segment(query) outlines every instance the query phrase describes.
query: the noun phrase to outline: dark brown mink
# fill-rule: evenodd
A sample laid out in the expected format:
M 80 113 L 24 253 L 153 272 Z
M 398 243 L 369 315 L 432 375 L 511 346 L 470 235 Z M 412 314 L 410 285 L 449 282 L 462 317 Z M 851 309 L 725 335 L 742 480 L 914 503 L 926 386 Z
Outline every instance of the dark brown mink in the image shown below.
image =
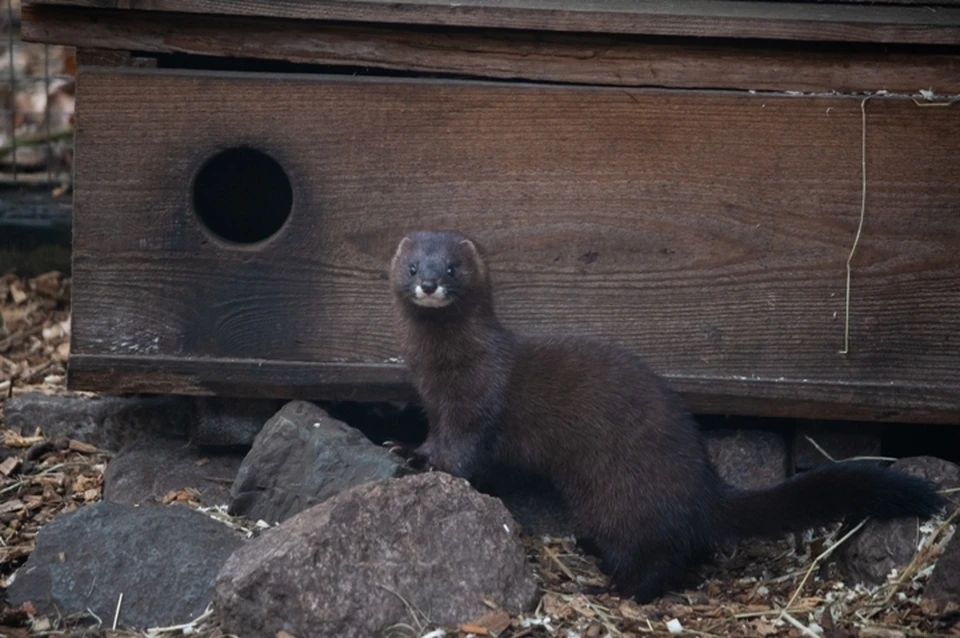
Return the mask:
M 934 515 L 945 503 L 929 483 L 873 464 L 844 462 L 799 474 L 776 486 L 759 490 L 740 490 L 723 482 L 708 459 L 698 426 L 674 392 L 637 356 L 608 342 L 572 336 L 523 336 L 505 329 L 495 316 L 488 267 L 477 245 L 459 232 L 414 232 L 402 239 L 390 267 L 405 360 L 428 417 L 428 437 L 412 455 L 437 469 L 476 482 L 499 466 L 544 476 L 556 487 L 571 511 L 576 536 L 600 555 L 602 567 L 620 593 L 644 602 L 658 597 L 721 546 L 749 537 L 772 537 L 839 520 L 883 519 Z

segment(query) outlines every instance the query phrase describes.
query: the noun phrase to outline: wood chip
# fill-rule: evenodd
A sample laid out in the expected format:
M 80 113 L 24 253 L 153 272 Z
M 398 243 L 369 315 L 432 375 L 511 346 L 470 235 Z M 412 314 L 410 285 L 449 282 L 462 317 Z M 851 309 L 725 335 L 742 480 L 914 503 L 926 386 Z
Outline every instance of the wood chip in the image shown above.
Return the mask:
M 470 621 L 467 625 L 478 627 L 482 627 L 494 634 L 499 635 L 509 627 L 511 622 L 510 615 L 503 610 L 490 612 Z
M 0 462 L 0 474 L 3 474 L 4 476 L 8 476 L 18 468 L 20 464 L 20 458 L 13 456 L 6 458 L 3 462 Z
M 10 289 L 10 293 L 15 304 L 20 305 L 27 301 L 28 296 L 23 288 L 23 284 L 19 282 L 15 282 Z
M 47 632 L 52 629 L 52 621 L 48 618 L 44 617 L 40 617 L 35 619 L 32 626 L 33 633 Z
M 95 454 L 99 452 L 98 448 L 90 444 L 84 442 L 70 439 L 69 444 L 69 449 L 73 451 L 88 454 Z
M 44 437 L 40 436 L 25 437 L 11 430 L 3 430 L 3 444 L 8 447 L 21 448 L 29 447 L 44 440 Z
M 15 512 L 23 510 L 25 507 L 24 503 L 18 499 L 13 499 L 0 503 L 0 514 L 7 513 Z

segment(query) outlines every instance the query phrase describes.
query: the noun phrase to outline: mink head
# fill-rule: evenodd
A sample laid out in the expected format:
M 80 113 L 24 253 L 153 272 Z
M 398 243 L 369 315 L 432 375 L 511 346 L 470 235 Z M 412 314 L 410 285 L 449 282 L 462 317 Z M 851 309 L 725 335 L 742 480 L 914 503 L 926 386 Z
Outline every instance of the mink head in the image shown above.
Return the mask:
M 411 233 L 400 242 L 391 264 L 391 279 L 395 295 L 401 302 L 425 309 L 457 308 L 463 310 L 488 300 L 489 290 L 486 268 L 481 255 L 475 243 L 464 235 L 454 232 L 419 231 Z

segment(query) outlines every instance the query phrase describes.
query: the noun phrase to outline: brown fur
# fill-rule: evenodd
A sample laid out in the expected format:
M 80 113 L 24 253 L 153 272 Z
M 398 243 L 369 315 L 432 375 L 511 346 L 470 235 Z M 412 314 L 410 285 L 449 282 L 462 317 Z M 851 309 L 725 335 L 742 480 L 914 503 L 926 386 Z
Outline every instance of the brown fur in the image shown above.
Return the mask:
M 943 503 L 927 483 L 873 466 L 840 464 L 802 475 L 768 490 L 744 492 L 723 483 L 708 460 L 697 426 L 676 395 L 638 357 L 612 344 L 578 337 L 527 337 L 508 332 L 495 317 L 488 268 L 476 244 L 459 233 L 419 232 L 407 236 L 398 247 L 390 268 L 406 362 L 428 415 L 430 435 L 415 454 L 437 468 L 476 481 L 499 465 L 547 476 L 569 505 L 578 534 L 599 552 L 605 569 L 623 593 L 644 601 L 654 598 L 722 543 L 748 536 L 773 535 L 846 517 L 929 515 Z M 452 302 L 443 308 L 425 308 L 413 302 L 416 285 L 445 287 Z

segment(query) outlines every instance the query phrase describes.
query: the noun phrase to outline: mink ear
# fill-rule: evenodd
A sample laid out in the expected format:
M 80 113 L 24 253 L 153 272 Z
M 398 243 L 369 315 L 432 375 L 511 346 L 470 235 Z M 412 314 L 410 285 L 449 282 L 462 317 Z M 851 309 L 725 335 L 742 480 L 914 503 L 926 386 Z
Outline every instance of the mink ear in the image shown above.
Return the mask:
M 394 255 L 391 260 L 391 272 L 395 266 L 398 259 L 404 251 L 405 247 L 412 242 L 411 238 L 409 236 L 405 236 L 401 241 L 398 246 Z
M 460 245 L 465 247 L 466 251 L 471 257 L 472 260 L 482 277 L 486 277 L 487 275 L 485 262 L 479 249 L 473 241 L 469 239 L 464 239 L 460 241 Z

